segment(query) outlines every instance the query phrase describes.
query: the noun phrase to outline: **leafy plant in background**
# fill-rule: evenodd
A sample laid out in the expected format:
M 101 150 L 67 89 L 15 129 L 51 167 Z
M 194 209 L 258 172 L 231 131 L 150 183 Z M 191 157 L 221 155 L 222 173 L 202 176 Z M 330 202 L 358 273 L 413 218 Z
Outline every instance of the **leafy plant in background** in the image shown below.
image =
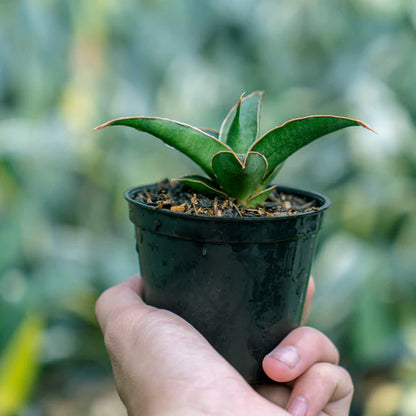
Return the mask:
M 44 323 L 43 318 L 34 314 L 26 317 L 19 326 L 9 341 L 0 358 L 0 416 L 6 416 L 14 414 L 19 410 L 29 397 L 36 380 L 37 374 L 40 369 L 40 353 L 42 332 L 44 327 Z
M 202 107 L 207 120 L 222 115 L 208 108 L 220 93 L 226 97 L 241 85 L 263 85 L 266 91 L 281 94 L 266 107 L 279 116 L 308 113 L 312 107 L 324 114 L 329 106 L 340 114 L 364 113 L 382 127 L 380 147 L 372 144 L 353 141 L 345 148 L 342 139 L 311 148 L 303 166 L 287 166 L 292 183 L 298 183 L 305 174 L 309 186 L 330 192 L 336 208 L 331 210 L 331 223 L 337 230 L 333 239 L 323 232 L 315 274 L 322 280 L 317 300 L 328 306 L 315 308 L 311 321 L 336 341 L 346 364 L 357 369 L 354 379 L 357 391 L 369 391 L 380 381 L 406 385 L 409 407 L 416 392 L 416 373 L 408 365 L 409 379 L 405 381 L 402 364 L 396 368 L 402 354 L 413 356 L 415 338 L 409 335 L 409 323 L 414 322 L 416 229 L 416 190 L 416 163 L 415 138 L 416 115 L 414 33 L 414 11 L 409 2 L 321 2 L 318 8 L 316 2 L 241 1 L 225 5 L 215 2 L 173 2 L 169 3 L 123 1 L 115 8 L 113 2 L 103 2 L 99 10 L 90 2 L 0 2 L 0 49 L 2 53 L 2 74 L 0 78 L 1 124 L 0 190 L 1 286 L 1 307 L 0 355 L 6 357 L 5 346 L 22 318 L 10 310 L 10 290 L 5 286 L 6 270 L 18 267 L 39 290 L 30 292 L 35 296 L 54 287 L 57 306 L 70 295 L 63 285 L 81 272 L 83 284 L 76 293 L 84 294 L 86 282 L 98 292 L 136 268 L 136 258 L 128 256 L 130 228 L 119 218 L 93 206 L 109 203 L 111 213 L 125 208 L 118 194 L 131 177 L 130 161 L 147 159 L 145 143 L 123 142 L 123 152 L 113 149 L 121 142 L 101 141 L 99 146 L 78 146 L 92 122 L 109 119 L 108 110 L 131 115 L 121 108 L 119 94 L 128 93 L 130 108 L 150 107 L 154 101 L 162 113 L 181 97 L 187 98 L 174 110 L 189 115 L 186 104 L 196 102 L 198 96 L 208 97 Z M 86 379 L 85 362 L 72 355 L 53 366 L 43 356 L 41 379 L 30 407 L 36 414 L 40 397 L 46 397 L 44 388 L 50 373 L 61 390 L 54 393 L 56 402 L 64 401 L 61 391 L 72 392 L 71 414 L 95 414 L 74 407 L 80 391 L 72 389 L 74 381 L 81 387 Z M 383 345 L 368 328 L 377 329 L 382 320 L 375 310 L 364 323 L 359 305 L 370 300 L 386 308 L 385 313 L 392 323 L 388 339 Z M 94 329 L 84 335 L 77 321 L 65 319 L 63 324 L 77 340 L 85 337 L 96 346 L 92 360 L 105 364 L 104 353 L 96 357 L 102 338 Z M 67 257 L 81 244 L 79 238 L 92 230 L 101 230 L 94 243 L 82 248 L 83 260 Z M 42 229 L 60 230 L 62 226 L 76 239 L 50 243 L 50 238 L 40 238 Z M 343 256 L 350 259 L 348 269 L 339 267 L 338 256 L 319 254 L 339 245 Z M 356 395 L 356 414 L 361 414 L 371 395 Z M 375 362 L 363 354 L 363 343 L 381 351 Z M 378 416 L 394 405 L 378 399 L 378 408 L 367 415 Z M 42 258 L 32 256 L 27 244 L 48 250 Z M 137 166 L 137 174 L 154 177 L 156 168 Z M 47 308 L 47 328 L 62 309 Z M 332 162 L 312 172 L 317 156 Z M 385 57 L 394 43 L 394 65 L 386 65 Z M 144 47 L 138 28 L 158 48 Z M 128 165 L 123 156 L 132 153 L 134 144 L 143 158 L 130 156 Z M 396 415 L 416 414 L 416 409 L 404 411 L 404 399 Z M 165 172 L 176 168 L 172 157 L 163 166 Z M 56 145 L 66 139 L 72 145 L 59 151 Z M 390 345 L 402 347 L 401 353 L 391 355 Z M 140 97 L 131 97 L 130 91 L 141 87 Z M 92 226 L 87 225 L 86 212 L 91 213 Z M 352 251 L 345 253 L 345 235 Z M 97 172 L 104 185 L 97 188 Z M 70 395 L 65 393 L 65 406 L 69 406 Z M 79 351 L 87 351 L 85 343 L 79 344 Z M 354 249 L 360 253 L 360 259 L 353 258 Z M 380 284 L 380 269 L 386 280 Z M 370 290 L 367 280 L 376 281 Z M 45 279 L 45 270 L 50 270 L 50 278 Z M 36 229 L 21 226 L 34 223 Z M 81 370 L 74 379 L 74 371 L 81 366 Z M 254 18 L 249 26 L 245 16 Z M 64 116 L 64 125 L 55 125 Z M 375 379 L 374 370 L 383 372 Z M 14 48 L 16 42 L 27 47 Z M 367 342 L 355 343 L 364 336 Z M 50 187 L 52 179 L 58 186 Z
M 95 128 L 96 130 L 109 126 L 121 125 L 132 127 L 140 131 L 147 132 L 183 153 L 199 165 L 208 176 L 190 175 L 179 178 L 178 181 L 205 195 L 220 195 L 237 199 L 238 204 L 246 206 L 255 206 L 263 202 L 274 188 L 270 184 L 280 170 L 286 159 L 300 148 L 325 135 L 350 126 L 361 126 L 370 129 L 367 125 L 360 121 L 344 117 L 329 116 L 312 116 L 290 120 L 259 137 L 260 107 L 264 92 L 257 91 L 245 96 L 241 96 L 237 104 L 231 109 L 222 123 L 219 131 L 194 127 L 174 120 L 152 117 L 142 117 L 120 118 L 109 121 Z

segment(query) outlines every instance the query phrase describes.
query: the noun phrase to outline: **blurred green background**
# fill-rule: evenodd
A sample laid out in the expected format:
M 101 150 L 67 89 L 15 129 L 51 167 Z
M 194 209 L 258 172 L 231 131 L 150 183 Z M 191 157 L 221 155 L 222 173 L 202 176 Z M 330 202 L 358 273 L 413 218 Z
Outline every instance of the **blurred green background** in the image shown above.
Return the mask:
M 193 163 L 147 135 L 116 128 L 90 135 L 91 128 L 113 117 L 132 115 L 160 115 L 203 127 L 216 128 L 242 91 L 265 90 L 262 132 L 291 118 L 313 114 L 336 114 L 362 119 L 379 132 L 375 135 L 354 127 L 312 144 L 291 158 L 278 178 L 280 183 L 324 192 L 333 202 L 325 218 L 314 267 L 317 289 L 310 324 L 326 332 L 336 343 L 357 387 L 352 416 L 414 416 L 416 412 L 416 9 L 415 0 L 209 0 L 202 2 L 191 0 L 123 0 L 1 0 L 0 9 L 0 416 L 125 415 L 111 379 L 111 370 L 93 312 L 94 302 L 101 291 L 137 272 L 133 235 L 122 193 L 126 188 L 195 171 Z

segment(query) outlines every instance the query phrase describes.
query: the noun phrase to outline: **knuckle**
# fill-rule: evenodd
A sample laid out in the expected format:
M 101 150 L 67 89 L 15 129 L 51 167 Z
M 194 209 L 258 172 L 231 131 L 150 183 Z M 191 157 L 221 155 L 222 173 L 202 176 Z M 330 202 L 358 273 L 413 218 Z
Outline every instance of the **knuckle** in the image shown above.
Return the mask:
M 347 394 L 345 395 L 353 394 L 354 392 L 354 386 L 352 378 L 350 374 L 345 368 L 338 366 L 338 367 L 340 374 L 345 390 Z
M 313 379 L 318 380 L 324 386 L 333 386 L 334 393 L 333 400 L 338 400 L 342 398 L 353 394 L 354 390 L 353 382 L 351 376 L 347 370 L 340 366 L 328 363 L 317 363 L 309 369 L 310 374 Z
M 106 329 L 106 332 L 118 334 L 123 337 L 129 331 L 136 326 L 136 322 L 138 319 L 138 313 L 137 306 L 135 305 L 133 306 L 127 307 L 120 310 L 114 310 L 108 318 Z
M 110 306 L 111 306 L 115 297 L 119 292 L 122 288 L 118 286 L 114 286 L 107 289 L 100 295 L 96 302 L 95 308 L 96 316 L 98 317 Z
M 124 344 L 131 342 L 132 336 L 136 331 L 138 323 L 138 314 L 137 307 L 132 306 L 109 316 L 106 325 L 104 333 L 104 342 L 108 350 L 117 350 L 123 347 Z
M 95 305 L 95 314 L 98 319 L 101 315 L 103 310 L 106 306 L 108 304 L 107 300 L 110 296 L 109 292 L 113 289 L 112 288 L 105 290 L 98 298 Z
M 164 311 L 151 308 L 144 310 L 139 306 L 133 305 L 111 315 L 108 319 L 104 336 L 104 342 L 108 350 L 133 348 L 139 344 L 149 342 L 162 326 L 165 332 L 169 332 L 169 319 L 165 316 Z
M 336 366 L 332 364 L 327 363 L 323 363 L 321 362 L 322 363 L 317 363 L 311 367 L 310 372 L 312 373 L 313 377 L 317 379 L 322 381 L 327 384 L 331 384 L 329 383 L 336 378 L 338 371 Z
M 300 336 L 301 342 L 305 346 L 307 350 L 310 350 L 310 346 L 313 345 L 315 346 L 315 351 L 318 351 L 319 360 L 323 360 L 332 364 L 339 365 L 340 355 L 339 351 L 332 341 L 324 334 L 320 331 L 314 328 L 307 326 L 302 327 L 298 328 L 294 331 L 299 331 L 298 335 Z

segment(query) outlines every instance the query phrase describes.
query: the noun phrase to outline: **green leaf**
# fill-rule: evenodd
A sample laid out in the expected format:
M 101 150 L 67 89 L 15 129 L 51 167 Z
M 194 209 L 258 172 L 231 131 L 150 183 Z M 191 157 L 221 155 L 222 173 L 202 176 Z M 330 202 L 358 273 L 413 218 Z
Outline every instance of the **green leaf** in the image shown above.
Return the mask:
M 274 169 L 288 157 L 301 148 L 315 140 L 325 135 L 344 128 L 352 126 L 360 126 L 373 130 L 361 121 L 342 117 L 330 116 L 310 116 L 308 117 L 291 120 L 278 127 L 271 130 L 256 141 L 251 148 L 250 151 L 258 152 L 264 155 L 269 163 L 267 172 L 267 176 L 273 173 Z
M 146 132 L 160 139 L 168 145 L 173 147 L 186 155 L 200 166 L 208 175 L 213 176 L 211 162 L 213 155 L 221 151 L 227 151 L 231 149 L 228 146 L 220 141 L 213 135 L 195 127 L 176 121 L 167 119 L 152 117 L 134 117 L 132 118 L 121 118 L 109 121 L 95 128 L 93 131 L 109 126 L 121 125 L 131 127 L 141 131 Z
M 240 143 L 239 140 L 242 136 L 244 132 L 241 127 L 240 122 L 240 114 L 242 99 L 240 98 L 237 104 L 234 117 L 232 121 L 225 141 L 231 148 L 235 153 L 245 154 L 245 151 L 238 151 Z
M 263 181 L 262 186 L 262 187 L 266 187 L 267 185 L 273 181 L 273 180 L 282 169 L 285 163 L 286 162 L 283 162 L 278 165 L 268 174 Z
M 246 206 L 249 207 L 255 207 L 263 203 L 274 189 L 275 189 L 277 185 L 268 188 L 254 195 L 248 199 Z
M 215 155 L 212 160 L 212 168 L 218 182 L 226 193 L 230 196 L 236 198 L 239 202 L 243 202 L 259 189 L 263 178 L 267 169 L 267 161 L 264 156 L 256 152 L 251 152 L 246 155 L 243 161 L 233 152 L 220 152 Z
M 221 127 L 219 139 L 229 146 L 237 153 L 245 154 L 254 141 L 257 139 L 259 128 L 259 118 L 260 106 L 263 95 L 263 91 L 256 91 L 245 97 L 241 97 L 238 103 L 230 110 Z
M 219 131 L 213 129 L 207 128 L 200 128 L 203 132 L 208 134 L 209 135 L 213 136 L 214 138 L 219 139 Z
M 226 194 L 217 188 L 217 184 L 211 180 L 207 178 L 197 175 L 188 175 L 175 179 L 175 181 L 179 182 L 206 196 L 227 196 Z
M 33 387 L 40 367 L 39 363 L 40 355 L 41 341 L 44 325 L 43 319 L 38 316 L 32 314 L 27 316 L 10 339 L 6 348 L 1 357 L 0 364 L 0 415 L 8 415 L 15 414 L 21 409 L 28 399 Z

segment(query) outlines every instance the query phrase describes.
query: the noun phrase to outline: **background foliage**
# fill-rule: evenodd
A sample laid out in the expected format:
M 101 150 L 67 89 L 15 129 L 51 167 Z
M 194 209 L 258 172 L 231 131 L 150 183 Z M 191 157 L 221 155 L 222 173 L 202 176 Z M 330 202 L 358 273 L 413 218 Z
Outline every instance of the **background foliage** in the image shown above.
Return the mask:
M 90 136 L 89 130 L 104 121 L 123 115 L 157 115 L 215 129 L 242 91 L 266 90 L 262 131 L 293 117 L 330 113 L 362 119 L 378 131 L 378 136 L 353 128 L 313 143 L 290 159 L 279 176 L 280 183 L 325 192 L 332 200 L 320 238 L 314 270 L 318 287 L 311 323 L 334 338 L 357 385 L 353 416 L 416 415 L 416 322 L 415 317 L 416 271 L 416 3 L 412 0 L 241 0 L 197 2 L 193 0 L 161 1 L 2 0 L 0 8 L 0 415 L 124 415 L 112 385 L 110 369 L 93 313 L 94 300 L 102 290 L 136 272 L 137 266 L 132 231 L 122 193 L 128 187 L 188 173 L 195 169 L 185 157 L 146 136 L 118 128 Z

